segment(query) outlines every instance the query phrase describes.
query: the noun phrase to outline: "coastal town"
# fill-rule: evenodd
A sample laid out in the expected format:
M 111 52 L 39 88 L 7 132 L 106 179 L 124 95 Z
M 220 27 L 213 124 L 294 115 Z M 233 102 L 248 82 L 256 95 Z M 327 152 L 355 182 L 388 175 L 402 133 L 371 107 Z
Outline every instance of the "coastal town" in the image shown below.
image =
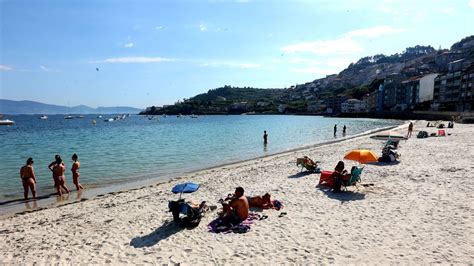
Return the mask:
M 270 89 L 242 88 L 227 86 L 169 105 L 158 107 L 148 107 L 144 114 L 308 114 L 371 117 L 414 118 L 426 118 L 441 119 L 455 116 L 470 119 L 474 105 L 474 36 L 469 36 L 452 45 L 451 49 L 435 49 L 426 45 L 409 48 L 403 53 L 390 56 L 380 55 L 362 58 L 338 74 L 329 75 L 324 78 L 303 84 L 292 86 L 286 89 Z

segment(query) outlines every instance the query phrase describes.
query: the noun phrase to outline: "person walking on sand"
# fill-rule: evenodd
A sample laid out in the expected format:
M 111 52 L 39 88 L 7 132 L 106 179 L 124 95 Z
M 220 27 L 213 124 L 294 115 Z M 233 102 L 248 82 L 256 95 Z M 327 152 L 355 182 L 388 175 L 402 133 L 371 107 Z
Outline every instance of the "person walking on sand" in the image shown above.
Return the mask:
M 337 124 L 335 124 L 334 127 L 334 136 L 336 136 L 337 130 Z
M 344 137 L 346 134 L 346 125 L 344 125 L 343 128 L 343 132 L 342 133 Z
M 264 143 L 265 144 L 269 143 L 268 142 L 268 135 L 266 130 L 265 129 L 263 137 Z
M 59 155 L 57 161 L 56 159 L 56 164 L 52 167 L 53 177 L 55 180 L 57 185 L 56 188 L 57 192 L 59 196 L 62 196 L 62 193 L 61 188 L 62 188 L 68 193 L 70 192 L 65 183 L 65 178 L 64 173 L 66 168 Z
M 79 182 L 79 178 L 80 174 L 78 171 L 80 167 L 80 161 L 79 163 L 77 154 L 74 153 L 72 156 L 73 164 L 71 169 L 73 180 L 74 185 L 75 185 L 77 190 L 83 189 L 83 188 Z
M 33 167 L 33 160 L 32 158 L 28 158 L 26 162 L 26 165 L 22 166 L 20 170 L 20 178 L 21 178 L 24 190 L 24 199 L 27 200 L 28 198 L 28 189 L 30 189 L 32 194 L 33 199 L 36 199 L 36 178 Z
M 409 139 L 412 135 L 413 128 L 413 124 L 411 121 L 408 127 L 408 132 L 407 136 Z

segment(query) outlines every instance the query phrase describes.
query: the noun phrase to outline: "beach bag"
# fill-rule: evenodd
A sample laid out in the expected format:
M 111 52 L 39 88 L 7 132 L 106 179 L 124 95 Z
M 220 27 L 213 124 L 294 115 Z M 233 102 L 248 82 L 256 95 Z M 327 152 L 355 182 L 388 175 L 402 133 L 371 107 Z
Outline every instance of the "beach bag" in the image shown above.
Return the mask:
M 426 138 L 430 135 L 427 134 L 429 133 L 425 131 L 421 131 L 417 134 L 417 138 Z

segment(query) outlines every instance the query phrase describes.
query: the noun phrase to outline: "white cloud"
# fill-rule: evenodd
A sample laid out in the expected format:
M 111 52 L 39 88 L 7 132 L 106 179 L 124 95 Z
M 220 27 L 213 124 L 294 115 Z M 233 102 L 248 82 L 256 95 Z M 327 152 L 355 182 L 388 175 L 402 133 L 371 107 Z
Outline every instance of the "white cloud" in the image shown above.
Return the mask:
M 168 62 L 175 61 L 175 59 L 159 57 L 120 57 L 116 58 L 109 58 L 104 60 L 90 61 L 90 63 L 151 63 Z
M 0 65 L 0 71 L 12 71 L 15 70 L 11 67 L 4 65 Z
M 206 24 L 205 24 L 202 22 L 200 22 L 199 26 L 199 30 L 203 32 L 208 30 Z
M 163 26 L 157 26 L 156 25 L 155 30 L 159 30 L 163 29 Z
M 222 30 L 221 28 L 209 23 L 201 21 L 197 27 L 201 32 L 218 32 Z M 226 30 L 228 29 L 223 29 Z
M 310 42 L 304 42 L 283 47 L 282 50 L 288 53 L 294 53 L 303 52 L 312 53 L 318 55 L 343 54 L 352 54 L 357 53 L 362 51 L 362 47 L 358 43 L 353 40 L 349 38 L 340 38 L 333 40 L 322 40 Z
M 379 25 L 381 26 L 376 26 L 374 27 L 355 30 L 345 33 L 344 36 L 348 38 L 358 37 L 373 38 L 379 37 L 384 35 L 388 35 L 400 33 L 405 31 L 405 29 L 401 28 L 394 28 L 389 26 L 383 25 Z
M 132 48 L 134 45 L 134 43 L 130 42 L 128 43 L 127 43 L 123 46 L 126 48 Z
M 320 64 L 320 61 L 312 59 L 306 58 L 296 57 L 294 57 L 289 59 L 289 62 L 293 64 L 305 64 L 316 65 Z
M 316 75 L 325 75 L 334 74 L 338 72 L 336 70 L 328 68 L 322 68 L 314 66 L 310 66 L 312 67 L 302 68 L 292 68 L 291 71 L 299 73 L 311 74 Z
M 339 69 L 343 69 L 349 66 L 349 64 L 353 62 L 353 61 L 349 59 L 344 57 L 339 58 L 335 57 L 337 58 L 328 58 L 326 64 L 328 66 Z
M 454 15 L 455 11 L 454 7 L 448 7 L 444 8 L 440 11 L 443 13 L 450 16 Z
M 225 61 L 213 61 L 211 62 L 203 63 L 202 66 L 207 67 L 216 67 L 233 68 L 248 69 L 252 69 L 261 67 L 261 65 L 256 63 L 243 62 Z
M 470 0 L 468 4 L 471 8 L 474 8 L 474 0 Z
M 41 65 L 39 66 L 43 71 L 47 72 L 51 72 L 49 71 L 53 70 L 45 66 Z

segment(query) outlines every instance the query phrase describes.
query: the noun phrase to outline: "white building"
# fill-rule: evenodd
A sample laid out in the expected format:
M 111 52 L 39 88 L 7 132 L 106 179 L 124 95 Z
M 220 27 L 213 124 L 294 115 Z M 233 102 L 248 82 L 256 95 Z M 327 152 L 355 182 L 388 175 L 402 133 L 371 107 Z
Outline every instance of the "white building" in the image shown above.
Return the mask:
M 418 103 L 420 103 L 433 100 L 434 86 L 434 79 L 439 75 L 437 74 L 429 74 L 424 76 L 419 80 L 419 83 Z
M 349 99 L 347 100 L 341 104 L 341 112 L 344 113 L 359 113 L 366 112 L 367 110 L 367 105 L 366 101 L 362 101 L 357 99 Z

